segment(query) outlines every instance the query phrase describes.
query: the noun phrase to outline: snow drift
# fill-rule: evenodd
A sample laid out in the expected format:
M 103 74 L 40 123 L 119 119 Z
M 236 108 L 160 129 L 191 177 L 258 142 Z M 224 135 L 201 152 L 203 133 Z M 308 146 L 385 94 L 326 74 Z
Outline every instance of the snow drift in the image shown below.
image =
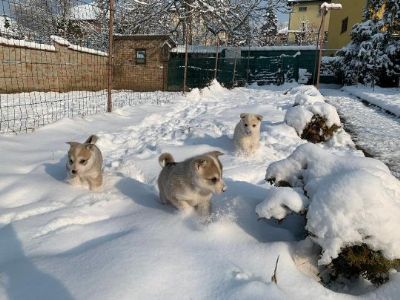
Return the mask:
M 344 157 L 333 154 L 313 144 L 305 144 L 300 146 L 286 159 L 271 164 L 267 169 L 266 178 L 278 181 L 287 181 L 294 187 L 302 187 L 310 202 L 307 208 L 308 201 L 299 202 L 297 197 L 293 197 L 290 203 L 285 197 L 275 198 L 277 197 L 267 198 L 257 211 L 261 216 L 281 219 L 283 215 L 280 206 L 289 209 L 294 206 L 291 202 L 298 204 L 303 202 L 303 207 L 296 206 L 293 210 L 297 212 L 303 209 L 307 209 L 307 222 L 306 229 L 313 235 L 313 240 L 322 247 L 322 255 L 318 263 L 324 265 L 328 264 L 339 255 L 341 249 L 349 245 L 366 244 L 373 250 L 380 250 L 386 258 L 391 259 L 400 258 L 400 231 L 396 229 L 400 227 L 400 183 L 390 172 L 384 164 L 374 159 L 361 157 Z M 261 207 L 269 207 L 262 211 Z

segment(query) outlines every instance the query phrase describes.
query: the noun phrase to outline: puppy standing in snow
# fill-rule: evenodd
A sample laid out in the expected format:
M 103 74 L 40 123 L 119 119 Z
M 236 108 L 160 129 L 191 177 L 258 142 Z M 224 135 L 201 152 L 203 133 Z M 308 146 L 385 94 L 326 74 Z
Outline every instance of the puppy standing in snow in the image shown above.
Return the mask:
M 69 182 L 74 185 L 79 184 L 88 184 L 91 191 L 92 190 L 98 190 L 102 185 L 103 178 L 102 175 L 102 168 L 103 160 L 101 152 L 95 144 L 99 138 L 95 135 L 91 135 L 83 144 L 76 142 L 67 142 L 70 146 L 68 153 L 68 159 L 66 167 L 69 177 Z
M 171 154 L 165 153 L 160 155 L 159 160 L 162 170 L 158 178 L 158 184 L 160 195 L 160 199 L 163 204 L 170 203 L 178 209 L 183 210 L 193 207 L 200 216 L 208 216 L 211 212 L 211 197 L 213 193 L 220 193 L 225 191 L 226 187 L 222 178 L 222 165 L 218 158 L 222 153 L 218 151 L 214 151 L 190 158 L 182 162 L 175 162 Z
M 235 146 L 236 151 L 241 154 L 250 155 L 255 153 L 259 147 L 260 133 L 260 125 L 263 118 L 260 114 L 241 113 L 239 122 L 235 127 L 233 139 Z

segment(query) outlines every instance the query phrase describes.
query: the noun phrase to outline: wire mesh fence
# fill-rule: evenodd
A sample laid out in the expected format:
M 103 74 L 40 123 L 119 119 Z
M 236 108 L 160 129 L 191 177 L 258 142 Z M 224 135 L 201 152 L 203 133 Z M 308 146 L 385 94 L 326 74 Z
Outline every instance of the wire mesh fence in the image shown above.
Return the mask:
M 27 132 L 66 117 L 70 118 L 89 115 L 107 111 L 107 89 L 112 88 L 108 78 L 109 62 L 109 0 L 0 0 L 0 133 L 12 133 Z M 169 102 L 174 95 L 157 92 L 152 93 L 136 92 L 122 87 L 112 91 L 113 105 L 116 109 L 125 105 L 135 105 L 145 103 L 159 103 Z M 118 86 L 118 77 L 114 84 Z

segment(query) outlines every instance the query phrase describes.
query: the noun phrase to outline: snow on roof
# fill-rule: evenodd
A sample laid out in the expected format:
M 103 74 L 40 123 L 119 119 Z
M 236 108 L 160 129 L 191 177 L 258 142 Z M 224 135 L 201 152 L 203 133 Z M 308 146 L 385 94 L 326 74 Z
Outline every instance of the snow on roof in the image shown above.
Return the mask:
M 342 5 L 340 4 L 335 3 L 331 3 L 323 2 L 325 3 L 321 4 L 321 9 L 328 11 L 329 10 L 333 10 L 342 9 Z
M 279 30 L 278 29 L 278 34 L 287 34 L 288 32 L 288 27 L 285 27 L 283 28 Z
M 69 13 L 69 18 L 70 20 L 81 21 L 90 21 L 98 19 L 98 18 L 101 14 L 101 9 L 93 4 L 81 4 L 83 5 L 79 5 L 72 7 Z
M 78 46 L 80 45 L 75 45 L 70 43 L 70 42 L 63 38 L 58 36 L 52 35 L 50 38 L 55 42 L 61 45 L 67 46 L 70 49 L 77 51 L 82 52 L 99 55 L 103 56 L 107 56 L 108 54 L 105 52 L 89 48 Z

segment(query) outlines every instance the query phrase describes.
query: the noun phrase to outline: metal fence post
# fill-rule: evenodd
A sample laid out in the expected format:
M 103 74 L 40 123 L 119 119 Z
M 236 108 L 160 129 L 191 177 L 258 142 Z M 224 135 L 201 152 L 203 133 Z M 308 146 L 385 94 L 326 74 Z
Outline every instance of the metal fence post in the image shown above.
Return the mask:
M 185 63 L 184 72 L 184 77 L 183 90 L 183 94 L 185 94 L 187 89 L 187 77 L 188 59 L 188 31 L 186 26 L 185 35 L 185 58 L 184 65 Z M 186 18 L 185 21 L 186 23 Z
M 112 98 L 113 76 L 113 32 L 114 14 L 115 8 L 114 10 L 115 5 L 114 0 L 109 0 L 109 34 L 108 61 L 108 83 L 107 90 L 108 94 L 107 103 L 107 112 L 111 112 L 112 110 Z
M 215 64 L 214 79 L 217 80 L 218 71 L 218 67 L 219 51 L 219 36 L 217 33 L 217 44 L 216 53 Z

